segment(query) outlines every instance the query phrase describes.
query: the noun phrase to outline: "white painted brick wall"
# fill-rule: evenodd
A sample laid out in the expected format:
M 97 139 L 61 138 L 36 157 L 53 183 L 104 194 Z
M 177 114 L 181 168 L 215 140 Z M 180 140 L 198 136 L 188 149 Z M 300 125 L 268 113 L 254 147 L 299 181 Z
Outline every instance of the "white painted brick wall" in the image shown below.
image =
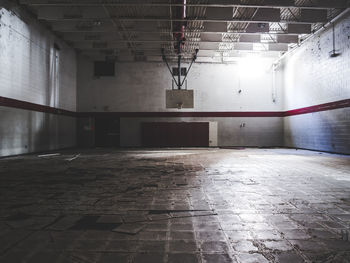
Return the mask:
M 64 109 L 74 111 L 76 110 L 76 54 L 74 50 L 70 48 L 34 20 L 29 18 L 27 24 L 18 17 L 5 9 L 0 9 L 0 28 L 0 96 L 21 100 L 25 101 Z M 52 53 L 54 49 L 53 44 L 57 43 L 61 49 L 59 52 L 59 67 L 58 71 L 59 79 L 59 83 L 57 93 L 58 99 L 55 101 L 50 100 L 51 95 L 55 93 L 55 89 L 51 83 L 52 73 L 50 69 L 50 64 L 52 60 Z
M 282 67 L 284 70 L 284 89 L 285 110 L 289 110 L 346 99 L 350 99 L 350 16 L 335 24 L 336 48 L 342 54 L 335 58 L 330 58 L 329 53 L 332 49 L 332 32 L 331 28 L 306 43 L 284 59 Z M 284 123 L 284 129 L 285 145 L 291 147 L 296 147 L 335 152 L 350 153 L 350 117 L 349 108 L 341 109 L 289 117 L 285 118 Z
M 300 148 L 306 148 L 308 149 L 350 154 L 350 108 L 339 109 L 302 115 L 293 116 L 285 118 L 284 123 L 284 137 L 286 146 Z
M 0 96 L 63 109 L 67 110 L 76 111 L 76 52 L 70 48 L 33 19 L 29 19 L 25 22 L 5 9 L 0 9 Z M 0 156 L 3 156 L 72 147 L 76 145 L 76 122 L 75 118 L 5 107 L 0 107 Z M 59 84 L 56 91 L 50 80 L 51 73 L 50 68 L 50 60 L 54 42 L 60 46 L 59 57 Z
M 80 58 L 78 64 L 78 111 L 96 111 L 101 112 L 106 111 L 151 112 L 178 111 L 177 109 L 165 109 L 165 89 L 171 89 L 171 76 L 165 63 L 149 63 L 145 62 L 131 63 L 116 63 L 116 77 L 102 77 L 98 79 L 93 77 L 93 62 Z M 194 89 L 195 100 L 193 109 L 183 109 L 182 111 L 281 111 L 283 107 L 281 84 L 277 86 L 277 98 L 275 103 L 272 98 L 273 79 L 271 65 L 274 60 L 269 57 L 260 72 L 249 71 L 243 72 L 238 64 L 213 64 L 197 63 L 193 65 L 188 77 L 188 89 Z M 121 146 L 140 146 L 141 142 L 140 122 L 145 121 L 213 121 L 218 122 L 218 146 L 281 146 L 283 142 L 283 118 L 270 118 L 151 118 L 122 118 L 121 125 Z M 247 125 L 243 128 L 239 128 L 242 123 Z M 238 93 L 241 88 L 242 92 Z
M 332 44 L 332 32 L 331 28 L 307 42 L 288 56 L 284 61 L 285 73 L 285 109 L 288 110 L 350 98 L 350 17 L 348 17 L 335 25 L 336 41 L 336 48 L 340 51 L 341 55 L 335 58 L 329 57 L 329 52 L 333 49 Z
M 5 156 L 12 155 L 35 152 L 39 152 L 64 148 L 72 147 L 76 145 L 76 119 L 73 117 L 62 116 L 18 109 L 6 107 L 0 107 L 0 156 Z
M 98 79 L 93 77 L 93 62 L 79 57 L 78 68 L 78 111 L 103 111 L 107 107 L 109 111 L 153 111 L 158 112 L 175 110 L 165 108 L 165 89 L 171 89 L 171 76 L 165 63 L 149 63 L 145 62 L 129 63 L 116 63 L 116 77 L 102 77 Z M 279 111 L 283 109 L 282 98 L 282 87 L 278 86 L 276 104 L 272 100 L 272 71 L 270 67 L 274 59 L 268 58 L 260 75 L 253 71 L 243 74 L 239 74 L 239 66 L 235 64 L 213 64 L 197 63 L 193 65 L 188 77 L 188 89 L 194 89 L 195 95 L 195 109 L 185 109 L 181 111 Z M 239 94 L 239 89 L 243 91 Z

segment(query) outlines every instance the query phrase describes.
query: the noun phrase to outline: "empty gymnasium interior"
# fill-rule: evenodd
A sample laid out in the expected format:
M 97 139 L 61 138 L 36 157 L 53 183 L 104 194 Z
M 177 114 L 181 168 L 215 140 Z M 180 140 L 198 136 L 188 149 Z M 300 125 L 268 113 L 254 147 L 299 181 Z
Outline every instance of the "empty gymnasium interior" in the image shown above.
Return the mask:
M 0 262 L 60 263 L 228 263 L 292 263 L 305 262 L 350 263 L 350 2 L 346 0 L 12 0 L 0 0 Z

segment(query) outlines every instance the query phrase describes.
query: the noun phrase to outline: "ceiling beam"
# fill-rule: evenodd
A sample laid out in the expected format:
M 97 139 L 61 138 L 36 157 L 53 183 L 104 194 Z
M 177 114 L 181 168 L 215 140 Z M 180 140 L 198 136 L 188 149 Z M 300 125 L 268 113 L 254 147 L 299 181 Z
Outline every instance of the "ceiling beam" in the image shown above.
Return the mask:
M 228 20 L 218 19 L 194 18 L 188 17 L 190 18 L 186 18 L 186 22 L 215 22 L 213 23 L 219 22 L 242 23 L 252 23 L 250 22 L 259 23 L 264 23 L 268 22 L 277 23 L 283 23 L 304 24 L 323 23 L 328 22 L 321 18 L 317 20 L 319 21 L 315 21 L 305 20 L 299 19 L 298 21 L 292 20 L 286 20 L 282 19 L 279 21 L 257 20 L 251 19 L 232 19 Z M 118 17 L 117 20 L 124 22 L 163 22 L 180 21 L 184 21 L 181 19 L 174 19 L 170 20 L 169 18 L 163 17 L 152 17 L 148 18 L 134 17 Z M 109 21 L 111 18 L 88 17 L 71 18 L 57 17 L 44 17 L 42 16 L 37 19 L 55 22 L 58 21 L 82 21 L 80 22 L 87 21 L 94 21 L 98 20 L 103 22 L 104 21 Z
M 232 3 L 220 3 L 220 1 L 208 1 L 212 3 L 186 4 L 186 7 L 209 7 L 232 8 L 238 7 L 249 8 L 291 8 L 314 9 L 331 9 L 335 8 L 340 9 L 348 8 L 350 6 L 348 0 L 321 0 L 307 1 L 307 3 L 302 5 L 295 4 L 295 1 L 291 0 L 271 0 L 265 1 L 259 4 L 254 4 L 246 3 L 242 1 L 237 0 Z M 26 5 L 39 7 L 42 6 L 51 6 L 55 7 L 60 6 L 82 6 L 80 7 L 88 6 L 92 6 L 94 7 L 103 5 L 107 7 L 141 7 L 139 6 L 148 7 L 181 7 L 183 4 L 171 3 L 153 3 L 130 1 L 118 2 L 114 3 L 110 1 L 75 1 L 77 2 L 60 1 L 50 2 L 46 0 L 20 0 L 20 3 Z
M 186 40 L 185 44 L 218 44 L 216 45 L 223 44 L 233 44 L 237 43 L 258 44 L 289 44 L 285 42 L 258 42 L 253 40 L 251 41 L 246 40 L 242 41 L 239 39 L 236 40 L 226 41 L 204 41 Z M 83 45 L 85 44 L 99 46 L 112 46 L 120 44 L 124 44 L 130 42 L 127 40 L 108 40 L 104 41 L 84 40 L 76 40 L 72 39 L 70 42 Z M 157 44 L 176 43 L 176 40 L 132 40 L 133 43 L 146 44 Z
M 225 58 L 242 57 L 242 52 L 239 50 L 233 50 L 229 51 L 223 50 L 215 50 L 211 53 L 206 53 L 198 54 L 198 57 L 205 58 L 212 58 L 214 52 L 214 56 L 220 55 Z M 104 52 L 104 50 L 90 50 L 80 49 L 80 54 L 83 55 L 90 56 L 104 60 L 107 57 L 109 57 L 108 52 Z M 162 61 L 162 53 L 157 50 L 147 50 L 144 55 L 148 58 L 159 56 L 159 61 Z M 124 50 L 120 50 L 120 53 L 113 58 L 117 61 L 121 61 L 128 56 L 123 53 Z M 264 53 L 264 57 L 279 56 L 277 55 L 281 53 L 278 51 L 273 51 L 271 50 Z M 183 59 L 188 59 L 191 61 L 193 57 L 193 52 L 189 52 L 182 55 Z M 171 60 L 175 58 L 177 63 L 177 55 L 174 53 L 166 52 L 166 56 Z M 132 59 L 134 57 L 128 57 Z M 249 51 L 252 52 L 257 52 L 255 51 Z
M 243 43 L 248 43 L 267 44 L 274 43 L 279 44 L 277 43 L 284 44 L 292 43 L 296 43 L 298 42 L 294 40 L 289 42 L 283 41 L 278 42 L 278 39 L 274 42 L 263 42 L 259 41 L 239 40 L 239 39 L 236 41 L 186 41 L 187 44 L 218 44 L 216 45 L 222 44 Z M 69 38 L 65 39 L 69 42 L 76 43 L 92 43 L 97 45 L 101 43 L 102 44 L 108 44 L 126 43 L 130 42 L 126 40 L 113 40 L 109 39 L 104 41 L 103 39 L 98 41 L 94 40 L 89 40 L 74 38 L 67 39 Z M 176 43 L 176 41 L 174 40 L 132 40 L 133 43 L 164 43 L 162 44 L 171 43 Z
M 303 33 L 291 33 L 279 31 L 271 31 L 264 33 L 259 32 L 255 32 L 251 33 L 242 31 L 227 32 L 223 32 L 200 30 L 188 30 L 183 33 L 188 34 L 198 33 L 215 34 L 238 35 L 259 35 L 263 34 L 280 35 L 290 35 L 290 36 L 302 34 Z M 74 27 L 69 28 L 65 28 L 53 27 L 53 30 L 57 32 L 61 33 L 84 34 L 90 34 L 90 35 L 94 34 L 99 35 L 97 34 L 102 34 L 102 35 L 106 33 L 110 34 L 113 33 L 118 33 L 118 30 L 112 29 L 105 30 L 101 29 L 100 30 L 96 29 L 86 30 L 82 29 L 78 29 Z M 132 30 L 128 30 L 129 33 L 140 34 L 155 34 L 168 35 L 174 33 L 181 33 L 181 31 L 174 31 L 166 30 L 152 31 Z
M 84 42 L 75 43 L 74 47 L 79 50 L 90 51 L 107 50 L 111 50 L 116 49 L 120 51 L 118 52 L 123 52 L 127 50 L 126 46 L 116 44 L 105 46 L 98 46 L 92 47 L 92 45 Z M 199 55 L 206 53 L 213 52 L 221 52 L 244 51 L 260 51 L 254 49 L 254 43 L 237 43 L 234 46 L 226 49 L 200 49 Z M 274 51 L 283 52 L 288 51 L 288 44 L 280 43 L 267 43 L 263 45 L 266 49 L 263 51 Z M 144 52 L 151 51 L 158 52 L 161 56 L 161 49 L 152 47 L 142 47 L 140 48 L 136 48 L 136 51 Z M 192 53 L 193 50 L 189 51 L 183 51 L 184 54 L 188 53 Z

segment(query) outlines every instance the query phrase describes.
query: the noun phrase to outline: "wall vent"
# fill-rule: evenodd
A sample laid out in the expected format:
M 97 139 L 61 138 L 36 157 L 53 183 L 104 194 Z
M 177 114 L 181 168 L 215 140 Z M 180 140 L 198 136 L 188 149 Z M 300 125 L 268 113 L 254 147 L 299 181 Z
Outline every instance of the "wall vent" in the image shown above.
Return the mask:
M 95 77 L 110 76 L 115 76 L 115 61 L 95 61 L 94 64 L 94 75 Z

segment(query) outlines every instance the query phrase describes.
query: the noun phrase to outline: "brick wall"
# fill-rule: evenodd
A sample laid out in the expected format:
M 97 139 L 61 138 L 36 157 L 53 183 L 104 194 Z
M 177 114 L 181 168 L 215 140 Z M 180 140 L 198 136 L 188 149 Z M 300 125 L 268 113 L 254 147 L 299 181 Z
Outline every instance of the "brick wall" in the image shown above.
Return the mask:
M 0 11 L 0 96 L 72 111 L 76 111 L 76 57 L 75 52 L 27 14 L 23 12 L 20 17 L 3 8 Z M 75 122 L 74 118 L 5 107 L 0 107 L 0 156 L 24 153 L 75 146 Z M 54 48 L 55 43 L 59 50 Z
M 279 112 L 283 107 L 281 86 L 276 87 L 276 100 L 273 102 L 273 77 L 272 68 L 273 58 L 257 58 L 261 63 L 260 67 L 253 69 L 246 62 L 242 65 L 238 62 L 234 64 L 223 64 L 195 63 L 189 73 L 188 80 L 188 89 L 194 89 L 194 109 L 167 109 L 165 105 L 165 92 L 172 87 L 171 76 L 165 64 L 153 62 L 121 63 L 116 63 L 116 77 L 93 78 L 93 61 L 80 57 L 78 64 L 78 110 L 84 112 L 167 112 L 171 111 L 182 112 L 228 112 L 232 111 L 245 112 L 254 111 L 258 112 L 273 111 Z M 140 123 L 144 121 L 212 121 L 218 123 L 218 146 L 281 146 L 283 142 L 283 119 L 278 117 L 262 118 L 246 118 L 242 117 L 228 118 L 212 118 L 199 117 L 191 118 L 121 118 L 121 146 L 140 146 Z M 246 124 L 242 128 L 241 124 Z
M 26 23 L 18 17 L 5 9 L 0 9 L 1 16 L 0 21 L 1 25 L 0 30 L 0 91 L 1 96 L 64 109 L 74 111 L 76 110 L 76 55 L 74 50 L 70 48 L 33 19 L 26 18 Z M 54 47 L 55 42 L 61 50 L 57 51 Z M 53 59 L 56 51 L 58 57 L 57 62 Z M 54 80 L 56 74 L 58 80 Z
M 290 54 L 283 60 L 281 66 L 284 73 L 284 90 L 285 110 L 289 110 L 346 99 L 350 99 L 350 15 L 335 24 L 336 49 L 340 52 L 340 56 L 333 58 L 330 57 L 329 52 L 333 49 L 332 42 L 332 27 L 328 29 L 310 40 Z M 286 146 L 293 147 L 343 153 L 350 153 L 350 108 L 332 110 L 288 117 L 284 118 L 284 142 Z
M 93 73 L 93 62 L 80 56 L 78 64 L 78 111 L 96 111 L 100 112 L 107 111 L 147 111 L 152 112 L 179 111 L 175 109 L 165 109 L 165 95 L 166 89 L 172 89 L 172 78 L 165 64 L 153 62 L 116 63 L 116 77 L 106 77 L 94 78 Z M 273 103 L 272 94 L 272 87 L 273 77 L 271 68 L 274 58 L 257 58 L 261 63 L 260 67 L 251 70 L 245 62 L 243 70 L 239 62 L 232 64 L 195 63 L 188 75 L 188 89 L 193 89 L 195 94 L 194 109 L 185 109 L 181 111 L 279 111 L 283 108 L 281 86 L 277 92 L 277 100 Z

